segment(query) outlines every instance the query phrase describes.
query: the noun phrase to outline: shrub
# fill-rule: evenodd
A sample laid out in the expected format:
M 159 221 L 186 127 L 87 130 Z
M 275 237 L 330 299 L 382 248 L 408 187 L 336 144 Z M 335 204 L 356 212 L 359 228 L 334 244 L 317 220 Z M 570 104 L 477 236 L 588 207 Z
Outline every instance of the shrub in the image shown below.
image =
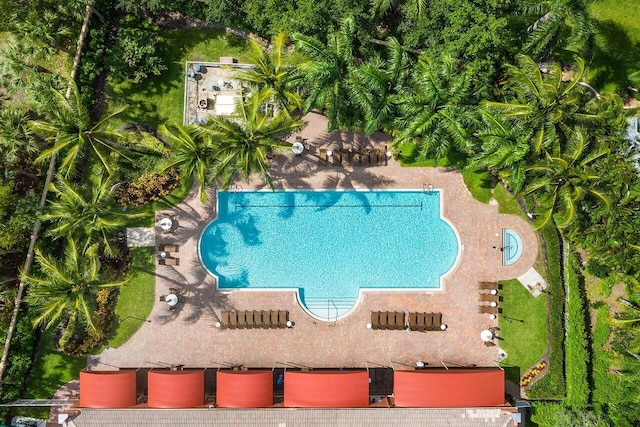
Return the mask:
M 596 277 L 603 279 L 607 278 L 611 273 L 611 269 L 607 266 L 598 262 L 592 259 L 588 259 L 587 268 L 588 273 Z
M 134 207 L 146 205 L 162 199 L 172 192 L 179 184 L 180 176 L 176 169 L 171 169 L 162 174 L 151 172 L 143 174 L 133 183 L 121 186 L 116 190 L 115 197 L 116 203 L 125 206 L 130 206 Z

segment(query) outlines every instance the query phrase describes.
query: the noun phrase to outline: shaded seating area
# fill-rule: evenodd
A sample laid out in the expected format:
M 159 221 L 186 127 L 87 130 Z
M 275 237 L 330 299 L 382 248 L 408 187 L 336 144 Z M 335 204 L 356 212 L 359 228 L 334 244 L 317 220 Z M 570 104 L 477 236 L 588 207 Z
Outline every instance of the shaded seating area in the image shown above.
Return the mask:
M 204 382 L 205 380 L 204 371 L 200 370 L 186 370 L 180 371 L 164 370 L 148 372 L 148 395 L 147 406 L 150 408 L 190 408 L 204 405 Z
M 281 310 L 264 310 L 260 311 L 236 310 L 221 312 L 220 321 L 216 322 L 215 326 L 220 329 L 283 329 L 293 327 L 293 323 L 289 319 L 289 311 Z
M 120 408 L 136 406 L 136 371 L 132 370 L 125 371 L 80 371 L 80 397 L 79 406 L 87 408 Z
M 405 312 L 371 311 L 371 319 L 370 328 L 377 330 L 401 330 L 405 329 L 406 322 L 405 321 Z
M 333 371 L 284 371 L 284 407 L 291 408 L 352 408 L 369 406 L 369 374 L 366 370 L 358 371 Z
M 376 148 L 367 147 L 359 149 L 352 147 L 339 146 L 335 148 L 319 148 L 319 161 L 321 165 L 326 165 L 330 162 L 331 165 L 344 167 L 349 166 L 382 166 L 388 164 L 387 145 Z
M 273 383 L 273 373 L 270 371 L 258 370 L 247 371 L 229 370 L 220 370 L 216 372 L 216 406 L 224 408 L 253 408 L 268 407 L 273 405 L 274 396 Z

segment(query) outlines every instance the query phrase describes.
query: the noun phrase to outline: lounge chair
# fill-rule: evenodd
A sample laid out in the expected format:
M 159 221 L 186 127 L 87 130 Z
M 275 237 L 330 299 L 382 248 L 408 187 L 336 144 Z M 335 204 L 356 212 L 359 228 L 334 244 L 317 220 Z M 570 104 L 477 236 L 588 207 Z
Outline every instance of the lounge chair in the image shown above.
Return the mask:
M 425 313 L 425 324 L 426 322 L 425 329 L 428 331 L 432 331 L 434 330 L 433 319 L 432 313 Z
M 273 328 L 277 328 L 278 326 L 278 313 L 279 312 L 271 310 L 273 311 L 270 311 L 270 327 Z
M 238 318 L 237 311 L 229 311 L 229 329 L 237 329 L 238 327 Z
M 380 312 L 378 311 L 371 311 L 371 321 L 372 329 L 376 330 L 380 329 Z
M 222 311 L 221 316 L 221 321 L 220 321 L 222 330 L 223 329 L 226 329 L 230 327 L 230 312 L 228 311 Z
M 498 284 L 497 282 L 493 282 L 481 281 L 479 282 L 478 282 L 480 291 L 481 290 L 498 290 Z
M 320 148 L 319 151 L 319 156 L 320 164 L 322 165 L 326 165 L 327 163 L 327 149 L 323 148 Z
M 254 310 L 252 313 L 253 323 L 253 327 L 256 328 L 261 328 L 262 326 L 262 320 L 261 313 L 258 311 Z
M 270 312 L 268 311 L 263 310 L 262 312 L 261 310 L 261 320 L 262 318 L 261 326 L 262 328 L 269 329 L 271 326 L 270 316 Z
M 497 345 L 493 342 L 489 341 L 485 341 L 484 343 L 485 347 L 492 347 Z
M 486 306 L 479 306 L 479 313 L 486 314 L 492 314 L 497 315 L 499 312 L 499 308 L 497 307 L 488 306 L 484 305 Z
M 341 166 L 342 160 L 342 154 L 340 150 L 341 149 L 336 148 L 335 150 L 331 150 L 333 151 L 332 160 L 333 162 L 331 163 L 335 166 Z
M 387 329 L 388 329 L 388 312 L 379 312 L 380 324 L 380 329 L 384 330 Z
M 351 166 L 351 158 L 352 154 L 347 148 L 343 148 L 341 151 L 342 157 L 342 166 Z
M 164 245 L 159 245 L 157 248 L 159 252 L 179 252 L 179 245 L 171 244 L 166 244 Z
M 442 323 L 442 314 L 440 313 L 432 313 L 433 324 L 434 330 L 439 331 L 443 329 L 441 329 Z
M 287 311 L 278 311 L 278 328 L 286 328 L 287 326 L 287 322 L 289 319 L 289 312 Z
M 159 265 L 168 266 L 178 266 L 179 264 L 179 258 L 163 258 L 158 260 Z
M 480 294 L 479 296 L 479 300 L 485 302 L 494 302 L 498 303 L 499 301 L 499 297 L 498 295 L 486 294 Z
M 245 329 L 247 324 L 246 319 L 246 311 L 237 311 L 237 328 L 240 329 Z
M 403 312 L 395 312 L 395 329 L 398 330 L 403 330 L 405 326 L 405 313 Z
M 425 318 L 425 313 L 418 312 L 417 314 L 416 312 L 417 318 L 417 331 L 423 332 L 426 331 Z
M 166 300 L 166 295 L 160 295 L 159 297 L 159 301 L 161 302 L 165 302 Z
M 386 156 L 387 151 L 387 147 L 385 146 L 380 146 L 377 151 L 378 155 L 377 162 L 378 165 L 387 165 L 387 154 Z
M 410 312 L 409 315 L 409 329 L 413 331 L 417 331 L 418 329 L 417 318 L 418 320 L 418 313 L 414 312 Z
M 369 148 L 365 148 L 362 152 L 362 161 L 363 165 L 370 165 L 371 163 L 371 156 L 370 158 L 371 153 L 371 149 Z

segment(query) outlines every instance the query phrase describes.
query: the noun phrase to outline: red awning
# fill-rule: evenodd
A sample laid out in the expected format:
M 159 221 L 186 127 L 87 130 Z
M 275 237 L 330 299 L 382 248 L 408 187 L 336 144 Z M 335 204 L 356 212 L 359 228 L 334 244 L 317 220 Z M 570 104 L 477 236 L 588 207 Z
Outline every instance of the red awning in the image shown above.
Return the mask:
M 217 371 L 216 384 L 217 389 L 216 396 L 216 403 L 218 407 L 233 408 L 251 408 L 268 407 L 273 405 L 273 371 Z
M 120 408 L 136 406 L 136 371 L 80 371 L 80 399 L 79 406 L 87 408 Z
M 149 371 L 148 376 L 148 407 L 155 408 L 187 408 L 200 406 L 204 405 L 204 371 L 190 371 Z
M 284 407 L 367 407 L 369 403 L 369 376 L 367 371 L 286 371 L 284 378 Z
M 504 372 L 499 369 L 460 369 L 450 370 L 430 370 L 400 371 L 394 371 L 394 386 L 395 406 L 400 407 L 487 407 L 500 406 L 505 403 L 505 385 Z

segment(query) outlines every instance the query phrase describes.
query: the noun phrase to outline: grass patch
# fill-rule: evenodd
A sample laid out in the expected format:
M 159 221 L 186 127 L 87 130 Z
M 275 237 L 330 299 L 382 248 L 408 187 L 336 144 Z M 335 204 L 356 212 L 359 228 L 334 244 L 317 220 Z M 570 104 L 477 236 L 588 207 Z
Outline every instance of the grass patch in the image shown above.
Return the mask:
M 508 379 L 518 383 L 520 377 L 527 368 L 539 360 L 546 350 L 546 322 L 547 298 L 546 294 L 542 294 L 536 298 L 517 280 L 501 282 L 501 305 L 502 314 L 499 318 L 500 336 L 500 345 L 506 352 L 508 356 L 503 363 Z
M 68 356 L 58 352 L 54 343 L 54 330 L 44 333 L 41 342 L 41 346 L 32 370 L 27 387 L 24 393 L 24 398 L 46 399 L 51 398 L 58 388 L 69 381 L 79 378 L 79 372 L 86 367 L 86 356 L 76 357 Z M 41 418 L 48 418 L 49 414 L 49 408 L 21 408 L 20 413 L 27 416 L 31 416 Z
M 113 332 L 106 344 L 111 347 L 117 348 L 126 342 L 143 324 L 143 319 L 147 318 L 153 307 L 155 296 L 155 285 L 154 248 L 150 247 L 131 248 L 133 259 L 131 271 L 133 275 L 131 282 L 120 288 L 118 300 L 115 310 L 114 327 Z
M 182 123 L 183 117 L 185 66 L 185 61 L 217 61 L 220 56 L 233 56 L 241 62 L 246 59 L 248 51 L 246 41 L 238 36 L 219 29 L 193 28 L 189 29 L 160 32 L 160 42 L 158 48 L 158 55 L 165 59 L 166 70 L 159 76 L 155 76 L 142 83 L 135 84 L 130 80 L 122 82 L 109 81 L 107 92 L 114 102 L 130 106 L 118 119 L 125 123 L 144 123 L 155 127 L 168 121 Z
M 588 79 L 591 84 L 598 89 L 610 92 L 617 90 L 625 91 L 628 84 L 628 75 L 640 70 L 640 19 L 640 3 L 636 0 L 601 0 L 591 5 L 591 12 L 596 21 L 596 44 L 593 61 L 591 65 Z
M 502 214 L 510 214 L 519 216 L 522 218 L 526 219 L 526 217 L 517 201 L 516 197 L 505 188 L 502 184 L 499 184 L 495 187 L 493 197 L 499 202 L 499 212 Z

